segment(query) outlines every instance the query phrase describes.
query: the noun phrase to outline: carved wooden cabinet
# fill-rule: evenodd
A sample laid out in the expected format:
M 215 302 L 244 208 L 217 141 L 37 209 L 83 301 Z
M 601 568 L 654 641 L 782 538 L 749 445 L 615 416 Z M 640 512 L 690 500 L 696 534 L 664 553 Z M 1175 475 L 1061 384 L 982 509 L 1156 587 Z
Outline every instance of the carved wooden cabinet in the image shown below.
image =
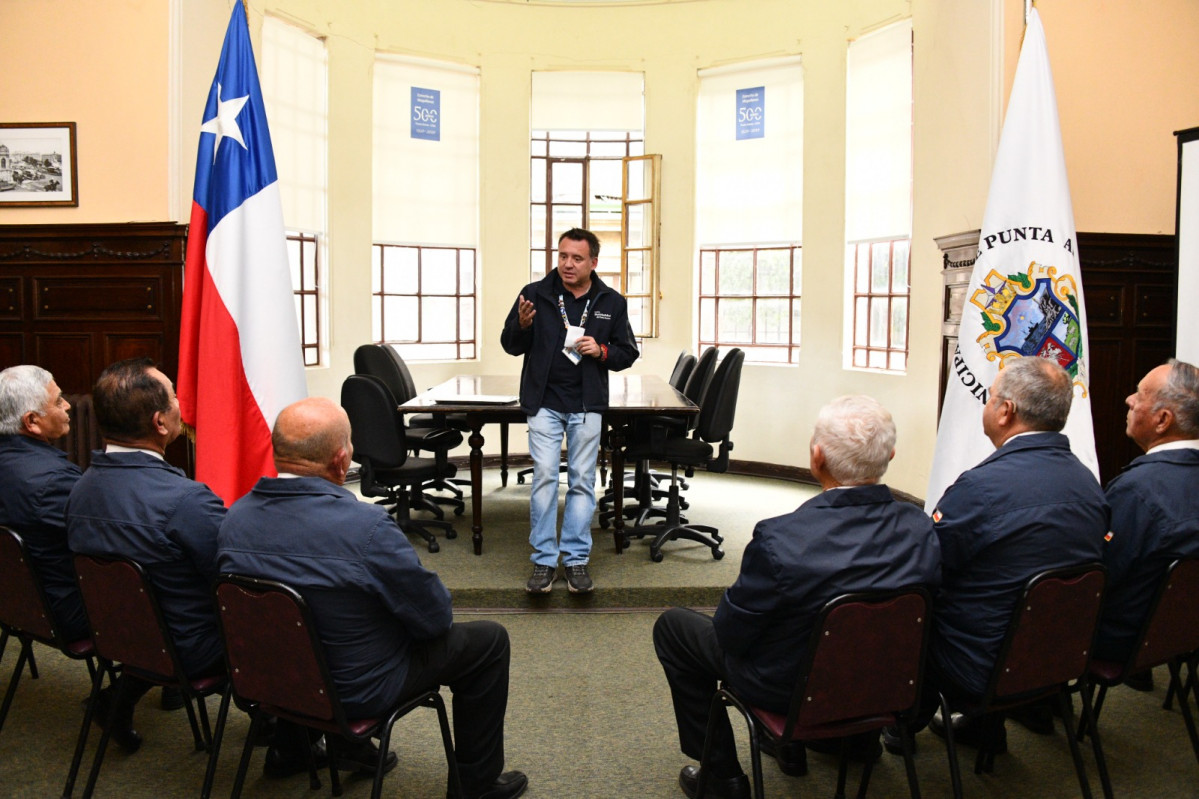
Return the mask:
M 1175 353 L 1177 260 L 1174 235 L 1079 233 L 1077 238 L 1087 322 L 1090 361 L 1091 403 L 1101 480 L 1105 483 L 1141 452 L 1125 435 L 1125 400 L 1145 373 Z M 978 230 L 936 238 L 943 260 L 942 362 L 939 401 L 943 396 L 957 338 L 961 310 L 977 252 Z
M 176 375 L 187 226 L 171 223 L 63 225 L 0 225 L 0 369 L 23 363 L 37 364 L 51 371 L 63 392 L 77 400 L 90 393 L 93 383 L 106 365 L 124 358 L 149 356 L 172 378 Z M 88 428 L 89 413 L 73 414 L 75 428 L 64 446 L 77 461 L 86 461 L 87 449 L 98 441 L 98 432 Z M 182 441 L 167 454 L 173 462 L 183 465 Z

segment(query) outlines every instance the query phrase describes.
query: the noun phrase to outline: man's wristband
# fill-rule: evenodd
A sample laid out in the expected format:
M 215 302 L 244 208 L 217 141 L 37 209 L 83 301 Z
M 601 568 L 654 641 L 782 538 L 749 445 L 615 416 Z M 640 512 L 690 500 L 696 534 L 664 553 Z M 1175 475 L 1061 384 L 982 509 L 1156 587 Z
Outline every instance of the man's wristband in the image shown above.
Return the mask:
M 600 362 L 606 362 L 608 355 L 608 346 L 600 344 L 600 349 L 601 353 L 600 356 Z

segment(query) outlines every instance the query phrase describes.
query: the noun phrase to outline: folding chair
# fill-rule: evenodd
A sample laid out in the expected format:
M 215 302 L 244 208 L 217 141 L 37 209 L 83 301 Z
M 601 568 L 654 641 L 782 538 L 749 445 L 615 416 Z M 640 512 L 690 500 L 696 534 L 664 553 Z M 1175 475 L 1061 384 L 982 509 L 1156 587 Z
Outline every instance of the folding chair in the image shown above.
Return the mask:
M 1185 685 L 1187 689 L 1175 692 L 1195 756 L 1199 760 L 1199 737 L 1191 707 L 1191 695 L 1194 690 L 1195 653 L 1199 648 L 1199 558 L 1185 558 L 1174 561 L 1168 568 L 1159 586 L 1132 652 L 1125 662 L 1094 660 L 1090 663 L 1088 689 L 1092 694 L 1098 684 L 1098 695 L 1094 702 L 1093 725 L 1097 725 L 1108 688 L 1123 682 L 1126 676 L 1163 664 L 1168 664 L 1172 686 Z M 1184 684 L 1182 678 L 1182 664 L 1190 665 L 1190 676 Z M 1090 730 L 1084 724 L 1080 724 L 1078 735 L 1080 741 Z M 1100 760 L 1099 766 L 1102 778 L 1106 780 L 1106 764 Z
M 1084 689 L 1106 581 L 1106 571 L 1100 563 L 1042 571 L 1030 579 L 1016 604 L 985 693 L 978 702 L 958 702 L 951 707 L 944 690 L 940 695 L 954 799 L 962 799 L 962 785 L 951 720 L 953 711 L 973 719 L 1055 696 L 1062 719 L 1082 792 L 1087 799 L 1092 796 L 1075 733 L 1069 699 L 1070 683 L 1077 681 L 1082 689 L 1084 723 L 1092 717 L 1089 692 Z M 982 741 L 975 763 L 975 774 L 993 771 L 996 741 L 989 737 Z M 1103 764 L 1103 752 L 1098 734 L 1091 735 L 1096 761 Z M 1104 765 L 1100 766 L 1105 796 L 1111 796 Z
M 221 691 L 228 695 L 228 683 L 224 675 L 207 676 L 195 679 L 187 678 L 166 625 L 155 590 L 139 564 L 130 559 L 114 556 L 103 557 L 75 554 L 74 563 L 96 653 L 104 667 L 118 666 L 122 671 L 155 684 L 177 686 L 182 693 L 197 751 L 209 751 L 210 766 L 201 793 L 202 799 L 207 799 L 211 789 L 211 772 L 218 753 L 218 742 L 214 743 L 203 698 Z M 93 680 L 91 696 L 85 714 L 65 795 L 69 795 L 78 770 L 101 687 L 101 672 Z M 111 726 L 102 734 L 84 793 L 84 799 L 92 796 L 111 733 Z M 118 681 L 115 706 L 121 705 L 123 681 Z M 202 728 L 197 723 L 193 699 L 198 707 Z
M 229 673 L 238 704 L 251 709 L 251 724 L 243 749 L 232 794 L 233 799 L 240 797 L 256 733 L 265 714 L 359 742 L 378 736 L 380 755 L 373 780 L 372 799 L 379 799 L 392 730 L 397 720 L 418 707 L 434 708 L 437 712 L 448 768 L 449 796 L 462 797 L 461 788 L 446 709 L 437 689 L 401 701 L 378 717 L 349 719 L 341 705 L 309 607 L 297 591 L 276 581 L 226 574 L 219 579 L 215 589 Z M 343 793 L 338 776 L 336 750 L 329 748 L 329 769 L 333 796 Z M 216 728 L 218 746 L 224 730 L 230 697 L 227 693 L 222 702 Z M 320 786 L 311 760 L 309 765 L 312 788 Z M 286 669 L 278 668 L 281 662 L 288 664 Z
M 90 638 L 74 641 L 65 641 L 58 632 L 50 606 L 23 539 L 14 530 L 0 526 L 0 598 L 0 630 L 5 641 L 11 636 L 20 644 L 19 652 L 0 711 L 0 732 L 2 730 L 26 664 L 33 679 L 38 677 L 32 644 L 36 642 L 56 649 L 71 659 L 85 660 L 92 678 L 96 677 L 95 652 Z
M 722 686 L 713 697 L 696 795 L 704 795 L 710 744 L 717 714 L 732 705 L 745 719 L 749 733 L 755 799 L 764 799 L 760 737 L 765 736 L 779 750 L 789 741 L 840 738 L 889 726 L 899 726 L 904 748 L 904 760 L 911 797 L 918 799 L 920 793 L 906 724 L 918 709 L 923 665 L 928 641 L 930 596 L 922 586 L 893 591 L 853 593 L 837 597 L 824 606 L 809 638 L 808 651 L 786 715 L 750 706 L 729 685 Z M 836 798 L 843 799 L 847 772 L 848 740 L 842 743 Z M 865 797 L 873 765 L 865 764 L 857 797 Z

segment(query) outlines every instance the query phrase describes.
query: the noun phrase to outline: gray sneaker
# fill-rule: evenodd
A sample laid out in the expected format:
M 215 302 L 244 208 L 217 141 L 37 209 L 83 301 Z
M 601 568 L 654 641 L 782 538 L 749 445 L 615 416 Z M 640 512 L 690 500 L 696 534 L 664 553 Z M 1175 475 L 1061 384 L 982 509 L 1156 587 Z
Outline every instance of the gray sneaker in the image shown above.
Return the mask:
M 554 566 L 535 564 L 533 570 L 532 575 L 528 581 L 526 587 L 526 591 L 533 594 L 544 593 L 549 593 L 556 578 L 556 567 Z
M 588 573 L 588 568 L 586 564 L 577 564 L 565 566 L 565 573 L 568 589 L 571 593 L 579 594 L 592 592 L 594 588 L 593 582 Z

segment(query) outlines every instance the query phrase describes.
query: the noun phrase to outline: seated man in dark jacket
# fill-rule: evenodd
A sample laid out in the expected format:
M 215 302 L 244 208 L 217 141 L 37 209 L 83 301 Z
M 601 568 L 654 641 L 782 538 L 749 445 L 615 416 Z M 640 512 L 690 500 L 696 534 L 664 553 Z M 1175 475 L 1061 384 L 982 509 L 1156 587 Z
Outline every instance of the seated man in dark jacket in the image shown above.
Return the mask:
M 49 444 L 70 432 L 69 405 L 50 372 L 33 365 L 12 366 L 0 372 L 0 524 L 10 527 L 22 536 L 48 599 L 58 634 L 68 642 L 88 638 L 87 621 L 76 582 L 66 531 L 65 510 L 70 491 L 81 475 L 81 470 L 68 460 L 64 452 Z
M 449 592 L 435 574 L 423 568 L 413 547 L 384 508 L 360 501 L 342 486 L 352 458 L 351 429 L 345 412 L 327 399 L 311 398 L 284 408 L 275 423 L 272 438 L 278 478 L 261 478 L 250 493 L 234 504 L 220 528 L 218 561 L 221 571 L 278 580 L 299 591 L 312 609 L 342 703 L 350 717 L 378 716 L 400 699 L 446 684 L 452 687 L 456 753 L 464 792 L 468 798 L 507 799 L 521 795 L 527 786 L 526 776 L 517 770 L 504 773 L 503 727 L 507 701 L 510 652 L 506 628 L 491 621 L 453 623 Z
M 982 417 L 984 432 L 997 450 L 977 466 L 961 474 L 938 501 L 933 517 L 943 559 L 943 583 L 935 599 L 926 686 L 968 698 L 984 694 L 1016 602 L 1029 579 L 1041 571 L 1101 560 L 1108 523 L 1108 507 L 1094 474 L 1071 452 L 1069 440 L 1062 433 L 1074 395 L 1070 377 L 1057 363 L 1034 356 L 1010 361 L 994 380 Z M 976 742 L 978 729 L 954 724 L 964 743 Z M 1030 727 L 1052 726 L 1052 720 L 1043 713 L 1029 720 Z M 996 732 L 1000 752 L 1006 749 L 1006 735 L 1001 728 Z
M 750 704 L 786 714 L 795 687 L 811 627 L 824 604 L 846 592 L 890 589 L 922 584 L 933 588 L 939 580 L 940 552 L 929 518 L 916 506 L 897 502 L 881 480 L 894 453 L 896 430 L 890 414 L 871 397 L 857 396 L 837 399 L 821 409 L 810 444 L 810 469 L 824 491 L 791 513 L 759 522 L 744 552 L 739 577 L 725 593 L 713 618 L 680 607 L 665 612 L 654 626 L 654 644 L 671 688 L 682 753 L 698 761 L 702 754 L 711 698 L 720 680 L 728 681 Z M 748 797 L 749 784 L 739 764 L 727 715 L 721 713 L 714 731 L 706 797 Z M 684 794 L 694 798 L 699 775 L 697 767 L 687 765 L 679 776 Z
M 171 381 L 146 358 L 116 362 L 103 371 L 93 389 L 94 412 L 106 444 L 105 452 L 95 452 L 89 467 L 71 491 L 67 509 L 67 534 L 72 552 L 99 556 L 114 555 L 132 558 L 144 568 L 159 597 L 167 627 L 187 674 L 194 678 L 223 670 L 223 653 L 210 586 L 216 575 L 216 533 L 226 509 L 221 501 L 206 485 L 188 479 L 181 470 L 164 461 L 165 448 L 181 433 L 180 410 Z M 133 707 L 152 685 L 125 674 L 127 703 L 114 708 L 113 687 L 102 693 L 95 719 L 103 726 L 114 724 L 113 739 L 127 751 L 137 751 L 142 737 L 132 728 Z
M 1122 661 L 1127 659 L 1149 611 L 1149 605 L 1168 566 L 1177 558 L 1199 556 L 1199 369 L 1189 363 L 1173 360 L 1150 371 L 1140 382 L 1135 393 L 1129 396 L 1126 433 L 1146 454 L 1134 460 L 1107 485 L 1106 497 L 1111 509 L 1111 535 L 1103 558 L 1108 570 L 1108 586 L 1094 654 L 1099 659 Z

